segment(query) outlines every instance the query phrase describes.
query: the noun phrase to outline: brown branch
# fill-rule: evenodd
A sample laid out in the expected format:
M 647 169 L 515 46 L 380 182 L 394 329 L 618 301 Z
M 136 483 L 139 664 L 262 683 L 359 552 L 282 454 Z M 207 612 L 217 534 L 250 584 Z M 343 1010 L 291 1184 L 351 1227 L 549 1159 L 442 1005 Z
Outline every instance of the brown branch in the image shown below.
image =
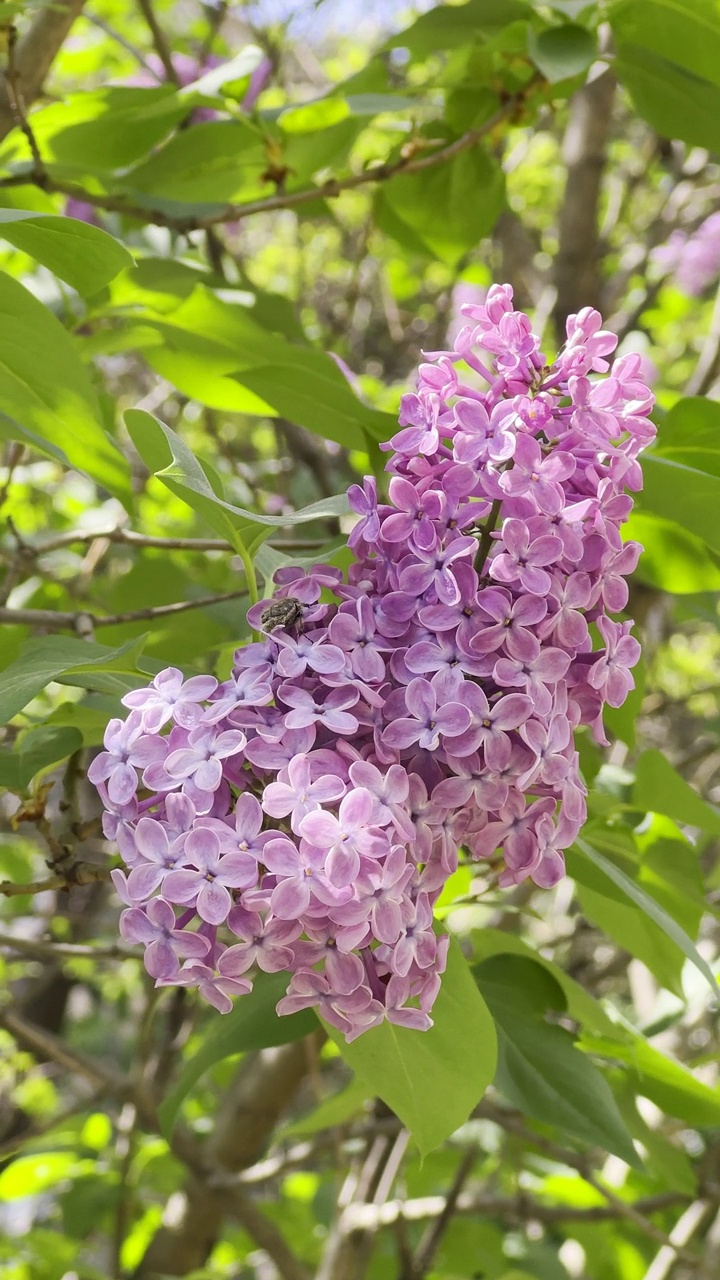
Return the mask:
M 34 132 L 26 117 L 24 97 L 20 84 L 16 57 L 17 41 L 16 28 L 12 24 L 7 31 L 7 58 L 6 87 L 7 97 L 16 125 L 26 138 L 33 160 L 33 181 L 42 187 L 45 179 L 45 169 Z
M 54 890 L 67 891 L 71 888 L 108 880 L 110 876 L 109 868 L 79 862 L 68 866 L 66 870 L 39 881 L 24 883 L 17 883 L 5 880 L 0 883 L 0 896 L 8 897 L 29 896 Z
M 584 306 L 601 307 L 600 242 L 598 213 L 601 185 L 606 159 L 616 81 L 611 71 L 607 70 L 580 90 L 572 100 L 570 118 L 563 146 L 563 157 L 567 165 L 566 187 L 559 215 L 558 234 L 558 251 L 555 264 L 556 301 L 553 314 L 558 333 L 564 338 L 565 322 L 569 314 L 576 313 Z
M 238 1172 L 257 1163 L 278 1120 L 292 1100 L 308 1069 L 307 1043 L 298 1041 L 289 1045 L 248 1054 L 227 1093 L 203 1153 L 207 1163 L 205 1171 L 194 1171 L 186 1186 L 182 1210 L 173 1223 L 162 1226 L 151 1242 L 135 1274 L 135 1280 L 149 1280 L 156 1275 L 181 1276 L 204 1265 L 218 1237 L 224 1220 L 235 1212 L 236 1189 L 223 1190 L 221 1172 Z M 241 1196 L 239 1215 L 245 1213 L 245 1198 Z
M 447 1195 L 443 1209 L 426 1232 L 419 1244 L 412 1262 L 411 1274 L 414 1280 L 421 1280 L 430 1268 L 441 1241 L 456 1211 L 461 1194 L 478 1156 L 478 1148 L 472 1145 L 465 1153 L 459 1164 L 451 1187 Z
M 224 539 L 168 537 L 141 534 L 123 527 L 106 530 L 91 531 L 71 530 L 39 543 L 23 542 L 22 550 L 24 557 L 33 558 L 76 544 L 89 544 L 100 540 L 144 548 L 157 548 L 165 550 L 184 550 L 197 552 L 210 551 L 234 551 L 232 544 Z M 268 544 L 277 549 L 287 551 L 317 550 L 325 544 L 319 539 L 298 539 L 290 541 L 273 541 Z
M 232 1215 L 245 1229 L 259 1247 L 264 1250 L 273 1261 L 282 1280 L 309 1280 L 309 1272 L 292 1251 L 278 1228 L 248 1197 L 236 1194 L 233 1201 Z
M 26 106 L 37 98 L 47 74 L 73 23 L 83 8 L 84 0 L 56 0 L 40 9 L 26 33 L 18 40 L 14 54 L 15 90 Z M 7 77 L 0 79 L 0 141 L 18 124 L 8 91 Z
M 697 365 L 685 389 L 685 396 L 700 396 L 708 394 L 717 375 L 720 370 L 720 287 L 716 295 L 709 329 L 699 357 Z
M 54 629 L 77 628 L 79 620 L 87 620 L 95 627 L 112 626 L 169 616 L 195 609 L 200 609 L 247 596 L 247 588 L 238 590 L 218 595 L 110 615 L 94 615 L 83 609 L 73 612 L 47 610 L 0 608 L 0 622 L 21 625 L 39 626 Z
M 106 947 L 69 943 L 54 942 L 21 938 L 0 932 L 0 947 L 34 959 L 55 958 L 127 959 L 138 960 L 142 958 L 140 952 L 116 945 Z
M 529 1222 L 551 1225 L 564 1222 L 578 1222 L 593 1223 L 614 1220 L 623 1216 L 614 1204 L 598 1205 L 585 1208 L 547 1203 L 523 1193 L 512 1196 L 503 1196 L 482 1192 L 466 1192 L 459 1195 L 455 1208 L 458 1214 L 499 1218 L 515 1225 L 523 1225 Z M 447 1199 L 439 1194 L 404 1201 L 394 1200 L 378 1205 L 364 1203 L 349 1205 L 345 1211 L 348 1229 L 358 1231 L 374 1231 L 383 1227 L 393 1226 L 400 1219 L 410 1222 L 431 1219 L 442 1215 Z M 680 1192 L 666 1192 L 638 1199 L 630 1205 L 636 1212 L 646 1215 L 664 1210 L 673 1205 L 687 1204 L 689 1197 Z
M 152 36 L 154 47 L 165 71 L 167 80 L 178 87 L 180 83 L 173 61 L 170 48 L 165 35 L 157 20 L 150 0 L 138 0 L 141 11 Z
M 131 1097 L 134 1088 L 131 1080 L 94 1059 L 89 1058 L 68 1047 L 59 1037 L 29 1021 L 9 1009 L 2 1009 L 0 1013 L 0 1025 L 19 1042 L 44 1061 L 50 1061 L 68 1071 L 72 1077 L 81 1077 L 117 1098 L 125 1099 Z
M 121 197 L 87 191 L 83 186 L 49 177 L 45 183 L 45 190 L 80 200 L 104 210 L 118 212 L 147 223 L 169 227 L 181 233 L 207 228 L 225 222 L 237 222 L 254 215 L 298 208 L 321 199 L 335 199 L 346 191 L 387 181 L 398 175 L 409 175 L 425 171 L 447 163 L 483 140 L 500 124 L 514 115 L 540 81 L 535 77 L 522 91 L 510 96 L 503 104 L 482 126 L 468 131 L 452 142 L 426 155 L 412 157 L 404 156 L 393 162 L 385 162 L 343 179 L 331 179 L 319 186 L 283 193 L 257 200 L 227 205 L 220 211 L 200 217 L 176 217 L 153 208 L 134 205 Z M 0 188 L 33 184 L 33 174 L 28 172 L 0 179 Z

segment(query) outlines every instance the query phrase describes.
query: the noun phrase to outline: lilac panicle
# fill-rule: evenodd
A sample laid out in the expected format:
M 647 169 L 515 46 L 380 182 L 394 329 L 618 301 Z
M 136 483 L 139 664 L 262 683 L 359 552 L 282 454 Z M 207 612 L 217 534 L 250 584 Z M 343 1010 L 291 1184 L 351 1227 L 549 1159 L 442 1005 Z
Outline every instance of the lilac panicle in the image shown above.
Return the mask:
M 462 850 L 485 861 L 502 887 L 527 880 L 551 888 L 564 874 L 564 855 L 587 816 L 574 733 L 583 724 L 604 743 L 603 706 L 619 707 L 631 688 L 640 649 L 621 613 L 640 548 L 619 535 L 642 479 L 637 457 L 655 434 L 648 415 L 653 403 L 634 354 L 609 363 L 617 341 L 590 307 L 568 319 L 566 345 L 549 365 L 527 316 L 513 310 L 510 286 L 492 286 L 483 301 L 468 302 L 450 350 L 427 354 L 414 391 L 403 397 L 399 432 L 388 442 L 389 501 L 381 502 L 371 477 L 348 491 L 357 520 L 348 540 L 355 557 L 346 577 L 330 565 L 278 570 L 275 597 L 252 607 L 247 620 L 257 630 L 270 603 L 290 598 L 289 622 L 238 649 L 228 681 L 167 670 L 123 700 L 131 714 L 108 725 L 104 747 L 88 773 L 105 803 L 105 835 L 117 842 L 128 871 L 112 873 L 123 903 L 122 936 L 146 945 L 146 966 L 158 984 L 191 986 L 223 1013 L 252 986 L 253 970 L 291 973 L 279 1014 L 314 1008 L 350 1040 L 386 1019 L 401 1026 L 428 1029 L 449 943 L 432 930 L 433 907 Z

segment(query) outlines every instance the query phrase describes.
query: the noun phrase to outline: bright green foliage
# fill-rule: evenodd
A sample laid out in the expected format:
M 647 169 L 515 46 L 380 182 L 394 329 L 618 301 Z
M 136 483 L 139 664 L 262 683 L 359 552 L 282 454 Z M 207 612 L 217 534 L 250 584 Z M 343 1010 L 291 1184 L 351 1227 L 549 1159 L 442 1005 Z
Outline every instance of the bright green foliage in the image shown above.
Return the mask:
M 715 1275 L 719 1096 L 716 1055 L 720 679 L 720 397 L 718 269 L 693 291 L 656 248 L 694 235 L 716 209 L 720 142 L 720 3 L 716 0 L 470 0 L 445 4 L 334 4 L 299 0 L 289 25 L 276 3 L 216 8 L 156 0 L 151 8 L 173 53 L 196 59 L 189 83 L 127 83 L 156 52 L 141 6 L 96 0 L 59 50 L 42 95 L 28 92 L 26 128 L 0 125 L 0 881 L 42 887 L 46 877 L 118 865 L 82 776 L 122 698 L 167 665 L 227 678 L 234 648 L 252 639 L 244 615 L 282 566 L 328 562 L 347 569 L 348 485 L 372 472 L 384 493 L 383 452 L 422 351 L 442 351 L 470 292 L 508 278 L 552 351 L 562 341 L 565 312 L 601 301 L 609 327 L 656 365 L 657 433 L 626 535 L 645 545 L 627 606 L 645 650 L 628 703 L 605 716 L 609 746 L 577 733 L 589 815 L 558 890 L 499 889 L 494 864 L 461 862 L 438 911 L 452 945 L 429 1033 L 383 1024 L 348 1044 L 310 1012 L 275 1016 L 288 976 L 266 973 L 225 1018 L 187 992 L 156 989 L 117 930 L 121 898 L 107 882 L 0 898 L 0 1094 L 13 1100 L 0 1110 L 0 1272 L 10 1280 L 122 1280 L 183 1273 L 200 1280 L 319 1277 L 323 1280 L 577 1280 L 676 1280 L 656 1262 L 664 1240 L 696 1203 L 709 1206 L 685 1241 L 687 1274 Z M 576 93 L 609 59 L 618 84 L 603 128 L 584 136 Z M 189 1228 L 172 1260 L 161 1223 L 184 1189 L 211 1235 L 202 1249 Z M 586 146 L 602 178 L 597 202 L 578 202 Z M 15 20 L 20 38 L 35 20 L 36 6 L 0 4 L 0 27 Z M 254 107 L 245 97 L 267 54 L 273 69 Z M 567 296 L 567 252 L 587 294 Z M 443 1227 L 420 1267 L 432 1222 Z

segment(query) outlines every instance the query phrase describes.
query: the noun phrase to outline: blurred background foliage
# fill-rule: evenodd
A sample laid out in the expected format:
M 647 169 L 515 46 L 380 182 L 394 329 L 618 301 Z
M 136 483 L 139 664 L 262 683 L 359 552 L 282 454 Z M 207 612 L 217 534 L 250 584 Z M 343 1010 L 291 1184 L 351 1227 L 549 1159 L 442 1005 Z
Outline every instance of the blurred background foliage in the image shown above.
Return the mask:
M 720 1093 L 717 1068 L 717 1010 L 706 979 L 718 967 L 720 639 L 720 5 L 717 0 L 479 0 L 440 5 L 374 0 L 277 0 L 213 5 L 187 0 L 60 0 L 55 6 L 1 4 L 6 50 L 0 106 L 0 751 L 0 966 L 5 997 L 0 1008 L 0 1274 L 11 1280 L 73 1280 L 188 1275 L 198 1280 L 423 1280 L 713 1280 L 720 1272 Z M 645 655 L 630 702 L 609 716 L 609 749 L 580 736 L 591 818 L 558 889 L 497 892 L 491 866 L 460 866 L 439 912 L 460 945 L 499 1032 L 500 1054 L 494 1084 L 480 1101 L 482 1037 L 460 1010 L 442 1015 L 443 1040 L 410 1039 L 398 1060 L 368 1057 L 276 1020 L 272 982 L 224 1021 L 179 990 L 157 993 L 117 936 L 118 901 L 106 883 L 113 854 L 98 838 L 97 810 L 82 775 L 121 694 L 167 663 L 224 676 L 246 629 L 248 546 L 256 546 L 259 586 L 280 564 L 342 558 L 348 519 L 334 500 L 358 474 L 383 471 L 381 450 L 423 350 L 441 350 L 459 323 L 459 305 L 506 279 L 552 351 L 571 312 L 597 305 L 625 351 L 639 351 L 657 396 L 658 438 L 627 533 L 645 546 L 630 597 Z M 171 459 L 163 436 L 137 408 L 169 424 L 204 467 L 209 497 L 157 474 Z M 227 521 L 212 492 L 268 522 Z

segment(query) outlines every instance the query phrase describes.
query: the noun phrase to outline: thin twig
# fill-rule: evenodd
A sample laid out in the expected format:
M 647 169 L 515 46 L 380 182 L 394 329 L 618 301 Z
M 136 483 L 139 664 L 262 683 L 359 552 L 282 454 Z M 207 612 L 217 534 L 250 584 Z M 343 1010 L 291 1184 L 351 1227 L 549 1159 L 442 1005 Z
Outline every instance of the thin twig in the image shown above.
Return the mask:
M 502 499 L 496 499 L 493 503 L 489 513 L 481 528 L 481 533 L 474 561 L 474 567 L 481 578 L 483 571 L 492 543 L 492 535 L 495 530 L 502 505 Z
M 456 1204 L 456 1214 L 498 1218 L 511 1223 L 522 1225 L 533 1222 L 549 1225 L 564 1222 L 601 1222 L 614 1220 L 622 1216 L 616 1206 L 608 1204 L 581 1208 L 567 1205 L 547 1203 L 522 1192 L 514 1196 L 503 1196 L 483 1192 L 479 1193 L 461 1193 Z M 348 1205 L 344 1212 L 345 1231 L 375 1231 L 383 1227 L 394 1226 L 399 1217 L 408 1222 L 421 1221 L 438 1217 L 445 1209 L 446 1197 L 438 1194 L 404 1201 L 400 1200 L 388 1201 L 381 1205 L 358 1203 Z M 664 1210 L 673 1205 L 687 1203 L 688 1197 L 679 1192 L 666 1192 L 636 1200 L 632 1206 L 637 1212 L 646 1215 Z
M 14 1036 L 16 1040 L 44 1060 L 53 1062 L 70 1072 L 73 1077 L 81 1077 L 90 1081 L 94 1086 L 103 1088 L 119 1099 L 132 1096 L 133 1090 L 132 1082 L 127 1078 L 93 1059 L 89 1058 L 70 1048 L 59 1037 L 29 1021 L 9 1009 L 1 1009 L 0 1014 L 0 1025 Z
M 141 11 L 152 36 L 154 47 L 165 71 L 167 80 L 179 87 L 180 81 L 172 59 L 171 50 L 165 35 L 157 20 L 150 0 L 138 0 Z
M 40 543 L 23 543 L 23 552 L 25 556 L 37 557 L 76 544 L 87 544 L 101 540 L 143 548 L 157 548 L 165 550 L 184 550 L 197 552 L 218 551 L 234 551 L 232 544 L 224 539 L 168 537 L 141 534 L 123 527 L 106 530 L 89 531 L 81 530 L 72 530 L 59 534 Z M 320 549 L 325 543 L 320 539 L 299 539 L 290 541 L 274 541 L 268 544 L 276 549 L 290 552 Z
M 465 1153 L 458 1167 L 442 1211 L 434 1220 L 425 1233 L 419 1244 L 412 1262 L 412 1272 L 413 1280 L 421 1280 L 430 1268 L 441 1241 L 455 1213 L 462 1190 L 477 1159 L 478 1153 L 478 1146 L 471 1146 Z
M 25 896 L 32 896 L 45 892 L 58 890 L 66 891 L 72 888 L 108 880 L 110 876 L 110 868 L 83 863 L 70 864 L 64 872 L 55 874 L 40 881 L 17 883 L 5 880 L 0 883 L 0 896 L 10 897 Z
M 184 601 L 111 615 L 96 615 L 83 610 L 72 612 L 47 610 L 0 608 L 0 622 L 15 624 L 46 627 L 54 630 L 70 628 L 77 630 L 78 619 L 88 619 L 94 627 L 112 626 L 170 616 L 196 609 L 200 609 L 241 598 L 247 595 L 247 589 L 243 588 L 235 591 L 188 601 Z
M 97 15 L 84 12 L 83 17 L 89 22 L 119 44 L 151 75 L 160 83 L 161 79 L 153 70 L 151 66 L 146 60 L 144 54 L 123 35 L 102 18 Z
M 142 958 L 140 952 L 116 945 L 106 947 L 69 943 L 55 942 L 22 938 L 0 932 L 0 947 L 31 958 L 41 959 L 46 958 L 89 958 L 94 960 L 103 959 L 129 959 L 136 960 Z
M 45 186 L 46 172 L 34 132 L 27 119 L 16 61 L 17 32 L 13 24 L 7 30 L 7 69 L 6 80 L 8 101 L 16 123 L 28 142 L 33 162 L 32 182 L 41 187 Z
M 273 1261 L 282 1280 L 309 1280 L 309 1272 L 293 1252 L 279 1229 L 248 1197 L 236 1193 L 232 1202 L 232 1213 L 259 1247 L 264 1250 Z
M 44 183 L 44 189 L 86 202 L 98 208 L 121 213 L 145 223 L 164 226 L 182 233 L 203 229 L 225 222 L 237 222 L 254 215 L 298 208 L 321 199 L 335 199 L 346 191 L 387 181 L 401 174 L 405 176 L 425 171 L 447 163 L 478 144 L 499 125 L 513 115 L 540 81 L 539 77 L 529 82 L 523 91 L 511 96 L 482 126 L 468 131 L 452 142 L 427 155 L 411 157 L 403 156 L 395 162 L 384 162 L 343 179 L 331 179 L 321 185 L 278 194 L 257 200 L 227 205 L 220 210 L 203 216 L 181 217 L 170 215 L 160 210 L 133 204 L 122 197 L 88 191 L 78 184 L 49 177 Z M 0 188 L 18 186 L 36 182 L 32 172 L 14 174 L 0 180 Z
M 704 1200 L 695 1200 L 683 1213 L 669 1234 L 667 1245 L 663 1245 L 653 1260 L 644 1276 L 643 1280 L 666 1280 L 672 1270 L 681 1250 L 685 1248 L 699 1231 L 716 1212 L 716 1206 Z M 700 1260 L 696 1258 L 692 1260 L 696 1263 Z
M 716 294 L 710 325 L 695 369 L 685 388 L 685 396 L 701 396 L 708 393 L 717 374 L 720 362 L 720 287 Z

